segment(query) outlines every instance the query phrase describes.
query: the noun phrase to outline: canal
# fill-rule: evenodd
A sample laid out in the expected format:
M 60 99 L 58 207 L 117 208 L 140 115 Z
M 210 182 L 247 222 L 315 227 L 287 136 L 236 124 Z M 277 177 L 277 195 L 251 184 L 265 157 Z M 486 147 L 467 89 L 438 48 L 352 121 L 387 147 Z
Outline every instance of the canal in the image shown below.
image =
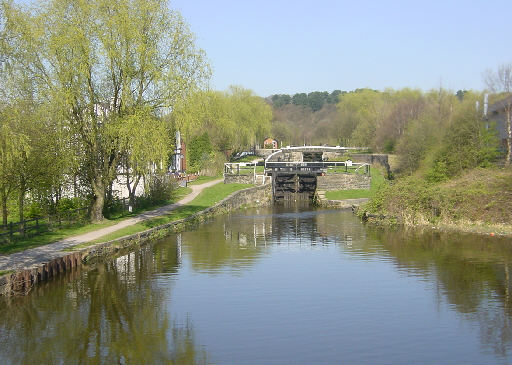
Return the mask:
M 512 256 L 512 243 L 502 238 L 370 227 L 362 224 L 351 212 L 275 206 L 270 208 L 250 209 L 215 218 L 192 231 L 174 235 L 136 250 L 83 267 L 38 286 L 27 296 L 0 300 L 0 364 L 168 364 L 214 363 L 219 364 L 504 364 L 512 363 L 512 309 L 510 275 Z

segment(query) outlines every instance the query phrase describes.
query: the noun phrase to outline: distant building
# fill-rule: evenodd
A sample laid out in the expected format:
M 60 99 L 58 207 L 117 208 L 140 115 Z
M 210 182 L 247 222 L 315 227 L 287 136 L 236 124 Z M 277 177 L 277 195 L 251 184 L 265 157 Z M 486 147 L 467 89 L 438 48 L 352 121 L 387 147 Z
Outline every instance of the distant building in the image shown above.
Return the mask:
M 506 109 L 508 105 L 512 110 L 512 96 L 511 96 L 489 106 L 488 113 L 488 120 L 496 123 L 496 127 L 501 144 L 506 150 L 508 134 L 507 123 L 507 116 Z
M 278 149 L 278 142 L 277 140 L 270 137 L 269 137 L 265 139 L 263 143 L 263 148 L 267 148 Z

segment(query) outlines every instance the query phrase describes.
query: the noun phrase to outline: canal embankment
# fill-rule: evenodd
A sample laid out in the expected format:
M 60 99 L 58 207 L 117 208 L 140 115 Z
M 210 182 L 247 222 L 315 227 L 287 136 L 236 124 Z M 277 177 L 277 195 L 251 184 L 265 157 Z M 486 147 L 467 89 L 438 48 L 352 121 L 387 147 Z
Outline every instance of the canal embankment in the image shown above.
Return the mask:
M 60 251 L 56 258 L 54 252 L 49 252 L 53 255 L 39 257 L 37 262 L 25 267 L 4 268 L 4 275 L 0 276 L 0 295 L 10 296 L 29 292 L 33 286 L 45 281 L 52 277 L 64 272 L 71 271 L 85 262 L 89 262 L 100 257 L 106 257 L 114 254 L 120 250 L 144 244 L 152 240 L 160 238 L 169 234 L 189 229 L 215 215 L 222 214 L 247 206 L 263 206 L 271 203 L 271 188 L 269 184 L 236 191 L 209 207 L 192 213 L 188 216 L 153 227 L 143 231 L 102 242 L 92 243 L 86 246 L 77 247 L 76 251 L 70 252 Z
M 432 182 L 413 176 L 402 178 L 384 186 L 375 193 L 368 203 L 361 207 L 357 215 L 373 224 L 390 225 L 401 225 L 411 227 L 427 227 L 439 230 L 456 231 L 480 234 L 512 236 L 512 169 L 486 168 L 484 169 L 474 169 L 452 179 L 440 182 Z

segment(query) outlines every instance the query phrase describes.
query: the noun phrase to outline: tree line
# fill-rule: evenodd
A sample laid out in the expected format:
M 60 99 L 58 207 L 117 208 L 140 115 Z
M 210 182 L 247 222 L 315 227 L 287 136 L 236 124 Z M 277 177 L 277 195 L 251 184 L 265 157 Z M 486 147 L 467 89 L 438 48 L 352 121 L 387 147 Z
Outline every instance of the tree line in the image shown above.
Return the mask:
M 297 93 L 293 95 L 283 94 L 275 94 L 270 97 L 271 102 L 274 108 L 280 108 L 284 106 L 289 104 L 298 105 L 305 107 L 309 107 L 313 112 L 320 110 L 326 104 L 337 104 L 339 95 L 346 93 L 347 91 L 335 90 L 330 93 L 326 91 L 322 92 L 318 91 L 307 93 Z
M 102 221 L 106 203 L 113 198 L 112 184 L 121 174 L 132 199 L 141 180 L 149 193 L 160 186 L 161 179 L 167 170 L 176 130 L 181 128 L 189 139 L 205 135 L 212 144 L 213 154 L 239 148 L 243 143 L 254 140 L 270 128 L 271 109 L 248 90 L 236 87 L 225 93 L 208 91 L 207 86 L 211 73 L 204 51 L 195 46 L 195 39 L 186 22 L 178 12 L 169 8 L 166 0 L 93 0 L 89 1 L 49 0 L 30 7 L 8 0 L 0 0 L 0 200 L 4 225 L 15 206 L 21 221 L 28 210 L 33 214 L 57 209 L 62 197 L 72 194 L 80 204 L 90 205 L 91 221 Z
M 273 134 L 286 143 L 297 144 L 307 143 L 367 147 L 376 152 L 398 154 L 400 161 L 399 170 L 412 172 L 424 165 L 427 159 L 431 164 L 433 177 L 448 176 L 465 167 L 483 165 L 499 157 L 501 147 L 497 138 L 495 125 L 483 117 L 484 92 L 461 90 L 455 93 L 444 89 L 425 91 L 405 88 L 398 90 L 389 89 L 382 91 L 367 89 L 360 89 L 340 94 L 336 106 L 325 106 L 317 112 L 310 110 L 303 111 L 290 105 L 274 109 Z M 497 92 L 490 95 L 490 104 L 511 94 Z M 481 109 L 475 109 L 477 100 Z

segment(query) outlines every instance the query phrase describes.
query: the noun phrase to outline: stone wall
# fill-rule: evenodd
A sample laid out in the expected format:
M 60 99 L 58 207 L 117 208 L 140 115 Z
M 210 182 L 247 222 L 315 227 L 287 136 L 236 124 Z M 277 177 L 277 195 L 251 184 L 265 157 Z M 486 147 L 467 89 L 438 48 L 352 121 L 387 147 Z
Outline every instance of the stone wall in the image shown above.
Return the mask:
M 246 175 L 228 174 L 224 174 L 224 184 L 233 183 L 249 184 L 253 184 L 255 183 L 254 174 Z
M 371 177 L 366 175 L 352 174 L 347 174 L 339 173 L 337 174 L 329 174 L 322 176 L 317 176 L 317 190 L 329 191 L 336 190 L 368 189 L 370 188 Z
M 78 251 L 66 254 L 45 264 L 0 276 L 0 295 L 9 296 L 27 294 L 36 285 L 47 280 L 52 277 L 65 272 L 72 271 L 79 267 L 85 262 L 89 263 L 94 260 L 116 254 L 121 250 L 129 249 L 176 232 L 180 232 L 191 228 L 212 216 L 238 209 L 243 206 L 261 206 L 271 204 L 272 200 L 272 193 L 271 184 L 236 191 L 213 206 L 184 219 L 172 222 L 141 232 L 110 241 L 89 246 Z
M 323 152 L 322 159 L 325 160 L 337 160 L 346 158 L 347 156 L 345 152 L 331 152 L 325 151 L 327 152 Z

